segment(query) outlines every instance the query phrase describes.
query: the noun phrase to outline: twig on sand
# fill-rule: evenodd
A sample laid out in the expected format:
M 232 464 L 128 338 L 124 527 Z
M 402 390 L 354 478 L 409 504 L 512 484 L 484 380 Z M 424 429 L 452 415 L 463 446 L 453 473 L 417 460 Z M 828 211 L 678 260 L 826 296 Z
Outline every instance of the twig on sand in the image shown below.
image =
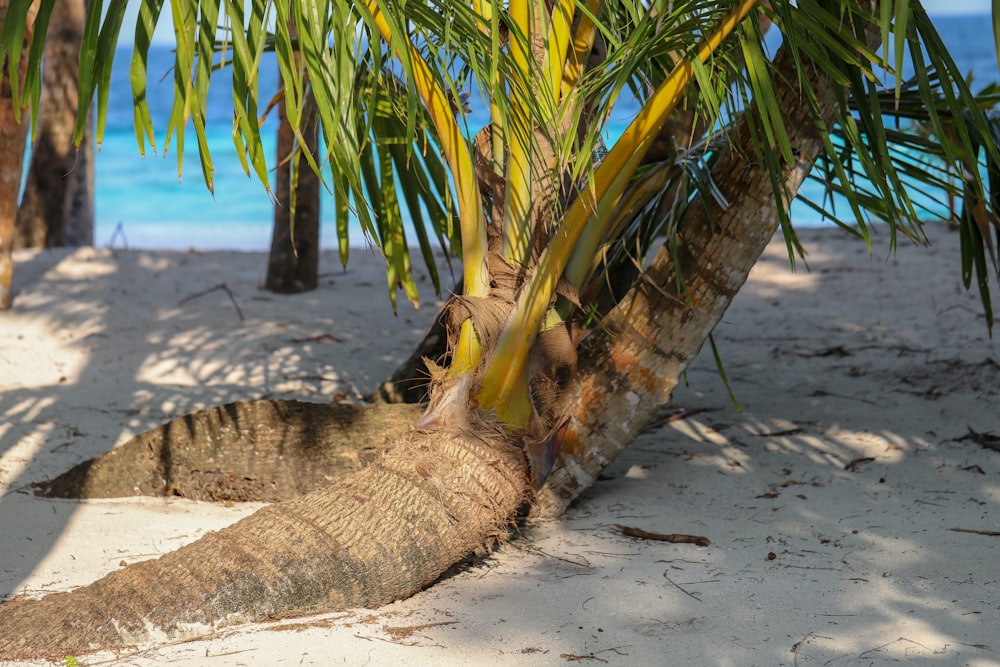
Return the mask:
M 968 433 L 961 437 L 952 440 L 959 442 L 969 440 L 979 445 L 984 448 L 1000 452 L 1000 437 L 990 432 L 978 432 L 967 425 Z
M 798 641 L 793 644 L 790 651 L 793 655 L 793 663 L 794 667 L 798 667 L 798 659 L 802 644 L 807 643 L 811 640 L 816 638 L 823 639 L 829 639 L 831 638 L 818 635 L 814 632 L 809 632 Z M 807 654 L 802 653 L 807 657 L 812 657 Z
M 909 643 L 920 647 L 930 652 L 933 650 L 919 642 L 904 637 L 900 637 L 897 639 L 867 650 L 859 654 L 856 658 L 859 660 L 871 657 L 869 654 L 880 652 L 894 644 L 901 643 Z
M 680 591 L 686 595 L 697 601 L 701 602 L 702 601 L 696 594 L 692 593 L 685 589 L 680 585 L 675 582 L 664 571 L 663 577 L 672 585 Z
M 608 661 L 597 656 L 597 654 L 612 651 L 619 655 L 626 655 L 619 652 L 619 649 L 626 648 L 626 646 L 618 646 L 581 655 L 573 654 L 560 654 L 560 658 L 570 662 L 574 662 L 586 660 L 595 660 L 600 662 L 607 663 Z
M 212 292 L 220 290 L 224 291 L 229 297 L 236 311 L 240 321 L 245 321 L 244 316 L 232 292 L 228 287 L 226 283 L 221 283 L 212 287 L 193 294 L 188 295 L 179 301 L 177 305 L 182 305 L 206 295 Z
M 632 527 L 619 524 L 615 524 L 615 527 L 621 531 L 624 535 L 635 538 L 640 539 L 678 543 L 686 543 L 704 547 L 710 546 L 711 542 L 707 537 L 687 534 L 664 534 L 647 531 L 636 527 Z
M 383 626 L 383 630 L 395 641 L 401 641 L 409 638 L 414 634 L 427 629 L 435 627 L 457 624 L 457 621 L 442 621 L 410 626 Z
M 958 528 L 949 528 L 949 530 L 955 532 L 976 534 L 980 535 L 989 536 L 1000 537 L 1000 531 L 991 531 L 974 529 Z
M 659 411 L 651 420 L 642 431 L 644 433 L 652 432 L 668 424 L 683 420 L 703 412 L 711 412 L 715 408 L 680 408 L 678 409 L 671 409 L 664 411 Z
M 871 462 L 877 460 L 873 457 L 861 457 L 852 460 L 844 466 L 844 470 L 855 472 L 859 469 L 860 464 Z

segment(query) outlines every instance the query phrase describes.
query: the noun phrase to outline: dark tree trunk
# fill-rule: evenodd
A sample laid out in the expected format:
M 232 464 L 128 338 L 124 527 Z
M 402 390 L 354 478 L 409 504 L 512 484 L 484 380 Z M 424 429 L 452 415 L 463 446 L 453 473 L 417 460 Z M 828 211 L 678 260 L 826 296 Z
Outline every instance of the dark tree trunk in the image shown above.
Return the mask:
M 17 218 L 16 247 L 47 247 L 92 245 L 94 222 L 94 177 L 92 124 L 89 120 L 80 148 L 73 147 L 73 135 L 78 106 L 79 55 L 87 4 L 84 0 L 58 0 L 51 18 L 45 44 L 43 67 L 43 86 L 40 104 L 38 136 L 33 145 L 30 166 Z
M 21 109 L 21 124 L 16 123 L 16 99 L 19 94 L 12 88 L 9 76 L 3 76 L 0 82 L 0 310 L 10 309 L 13 296 L 13 254 L 18 194 L 20 188 L 29 122 L 25 115 L 27 110 Z M 28 47 L 35 14 L 35 10 L 29 12 L 21 58 L 18 64 L 19 80 L 23 83 L 28 61 Z M 6 17 L 9 5 L 8 0 L 0 0 L 0 26 Z M 0 59 L 0 68 L 7 70 L 5 59 Z
M 265 285 L 268 290 L 279 293 L 297 293 L 315 289 L 318 283 L 320 212 L 320 180 L 302 155 L 295 150 L 296 138 L 286 116 L 285 99 L 279 101 L 278 158 L 275 192 L 277 202 L 274 208 L 274 226 Z M 313 95 L 307 92 L 303 112 L 301 135 L 304 142 L 303 148 L 316 156 L 318 147 L 317 116 Z M 294 216 L 291 208 L 293 187 L 295 203 Z

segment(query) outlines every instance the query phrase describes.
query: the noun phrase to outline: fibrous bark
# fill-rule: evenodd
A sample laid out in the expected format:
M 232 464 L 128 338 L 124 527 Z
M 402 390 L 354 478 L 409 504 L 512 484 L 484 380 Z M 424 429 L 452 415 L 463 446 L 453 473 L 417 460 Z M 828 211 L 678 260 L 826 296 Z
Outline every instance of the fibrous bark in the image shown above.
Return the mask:
M 37 494 L 49 497 L 84 498 L 142 496 L 176 496 L 193 500 L 278 502 L 296 498 L 345 477 L 377 459 L 412 431 L 421 409 L 413 405 L 394 405 L 378 408 L 344 404 L 324 404 L 279 400 L 259 400 L 233 403 L 196 412 L 146 432 L 96 458 L 81 463 L 55 479 L 35 485 Z
M 14 600 L 0 607 L 0 657 L 7 659 L 56 658 L 164 638 L 203 635 L 223 626 L 276 616 L 357 607 L 375 607 L 412 595 L 433 582 L 449 567 L 471 553 L 501 540 L 515 511 L 528 497 L 528 470 L 523 451 L 498 432 L 487 429 L 482 434 L 454 431 L 410 434 L 380 461 L 338 483 L 292 501 L 271 505 L 237 523 L 157 559 L 138 563 L 72 592 L 52 594 L 36 601 Z

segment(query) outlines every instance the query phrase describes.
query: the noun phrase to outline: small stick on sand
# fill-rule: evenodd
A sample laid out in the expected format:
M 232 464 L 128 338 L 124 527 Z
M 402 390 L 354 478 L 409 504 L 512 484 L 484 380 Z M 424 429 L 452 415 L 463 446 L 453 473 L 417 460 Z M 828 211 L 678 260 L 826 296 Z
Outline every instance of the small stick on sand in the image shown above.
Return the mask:
M 619 529 L 624 535 L 640 539 L 670 542 L 673 543 L 687 543 L 694 544 L 698 546 L 706 547 L 711 544 L 710 540 L 706 537 L 686 534 L 664 534 L 647 531 L 639 528 L 615 524 L 615 527 Z

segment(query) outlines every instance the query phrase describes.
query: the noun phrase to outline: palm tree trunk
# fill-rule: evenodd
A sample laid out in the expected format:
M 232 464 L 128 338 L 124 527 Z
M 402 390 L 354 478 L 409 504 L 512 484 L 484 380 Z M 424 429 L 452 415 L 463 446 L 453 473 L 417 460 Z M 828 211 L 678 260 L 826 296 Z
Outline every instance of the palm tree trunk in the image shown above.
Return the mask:
M 277 139 L 278 163 L 275 188 L 274 225 L 265 286 L 268 290 L 279 293 L 298 293 L 315 289 L 318 283 L 320 216 L 320 185 L 318 177 L 309 166 L 305 158 L 295 152 L 295 136 L 287 118 L 285 100 L 281 99 L 278 106 L 279 124 Z M 317 156 L 318 143 L 316 102 L 311 92 L 306 92 L 301 132 L 306 144 L 303 148 Z M 294 219 L 291 205 L 293 187 L 295 198 Z M 298 179 L 293 183 L 293 175 Z
M 85 0 L 59 0 L 50 20 L 44 51 L 42 96 L 40 102 L 38 135 L 33 145 L 31 161 L 17 218 L 17 238 L 15 242 L 18 247 L 49 247 L 89 245 L 93 243 L 94 203 L 93 132 L 89 121 L 79 150 L 73 146 L 73 135 L 78 106 L 79 55 L 86 13 Z
M 23 161 L 29 124 L 22 108 L 21 117 L 22 123 L 18 124 L 15 119 L 17 91 L 12 89 L 10 78 L 5 76 L 0 83 L 0 311 L 9 309 L 12 301 L 13 261 L 13 250 L 17 209 L 17 202 L 23 168 Z M 21 57 L 18 67 L 20 82 L 24 81 L 28 59 L 28 46 L 37 8 L 37 2 L 29 12 Z M 0 0 L 0 26 L 6 17 L 9 5 L 9 0 Z M 0 68 L 6 69 L 7 63 L 0 59 Z
M 243 520 L 162 557 L 115 571 L 97 582 L 68 593 L 56 593 L 36 601 L 15 600 L 0 607 L 0 659 L 56 658 L 147 641 L 151 635 L 181 637 L 206 634 L 221 626 L 270 617 L 363 606 L 376 607 L 414 594 L 434 581 L 451 565 L 478 549 L 489 548 L 506 534 L 504 528 L 528 495 L 528 470 L 523 451 L 495 431 L 480 435 L 454 430 L 431 434 L 415 432 L 378 463 L 339 483 L 289 502 L 268 506 Z
M 278 502 L 294 499 L 343 478 L 374 461 L 408 434 L 423 410 L 417 405 L 362 406 L 342 403 L 327 404 L 273 399 L 262 399 L 211 407 L 176 419 L 141 434 L 98 457 L 82 462 L 54 479 L 35 485 L 35 495 L 62 498 L 99 498 L 140 496 L 169 496 L 208 501 L 251 501 Z
M 581 345 L 579 364 L 581 370 L 563 400 L 572 418 L 555 469 L 538 497 L 534 511 L 543 515 L 559 515 L 647 425 L 659 407 L 668 401 L 689 363 L 695 358 L 779 226 L 778 205 L 787 211 L 793 197 L 823 149 L 816 121 L 796 81 L 791 54 L 783 47 L 775 60 L 777 108 L 786 110 L 785 126 L 792 146 L 798 151 L 797 163 L 786 168 L 784 184 L 790 196 L 778 202 L 766 169 L 754 164 L 754 148 L 746 120 L 742 122 L 736 137 L 713 168 L 713 177 L 730 205 L 723 210 L 714 202 L 691 206 L 679 226 L 675 247 L 676 265 L 670 249 L 662 246 L 641 280 Z M 812 67 L 810 83 L 817 96 L 819 115 L 828 128 L 835 123 L 833 87 L 823 71 Z M 881 42 L 879 30 L 868 26 L 868 43 L 873 49 Z M 678 269 L 686 285 L 678 284 Z

